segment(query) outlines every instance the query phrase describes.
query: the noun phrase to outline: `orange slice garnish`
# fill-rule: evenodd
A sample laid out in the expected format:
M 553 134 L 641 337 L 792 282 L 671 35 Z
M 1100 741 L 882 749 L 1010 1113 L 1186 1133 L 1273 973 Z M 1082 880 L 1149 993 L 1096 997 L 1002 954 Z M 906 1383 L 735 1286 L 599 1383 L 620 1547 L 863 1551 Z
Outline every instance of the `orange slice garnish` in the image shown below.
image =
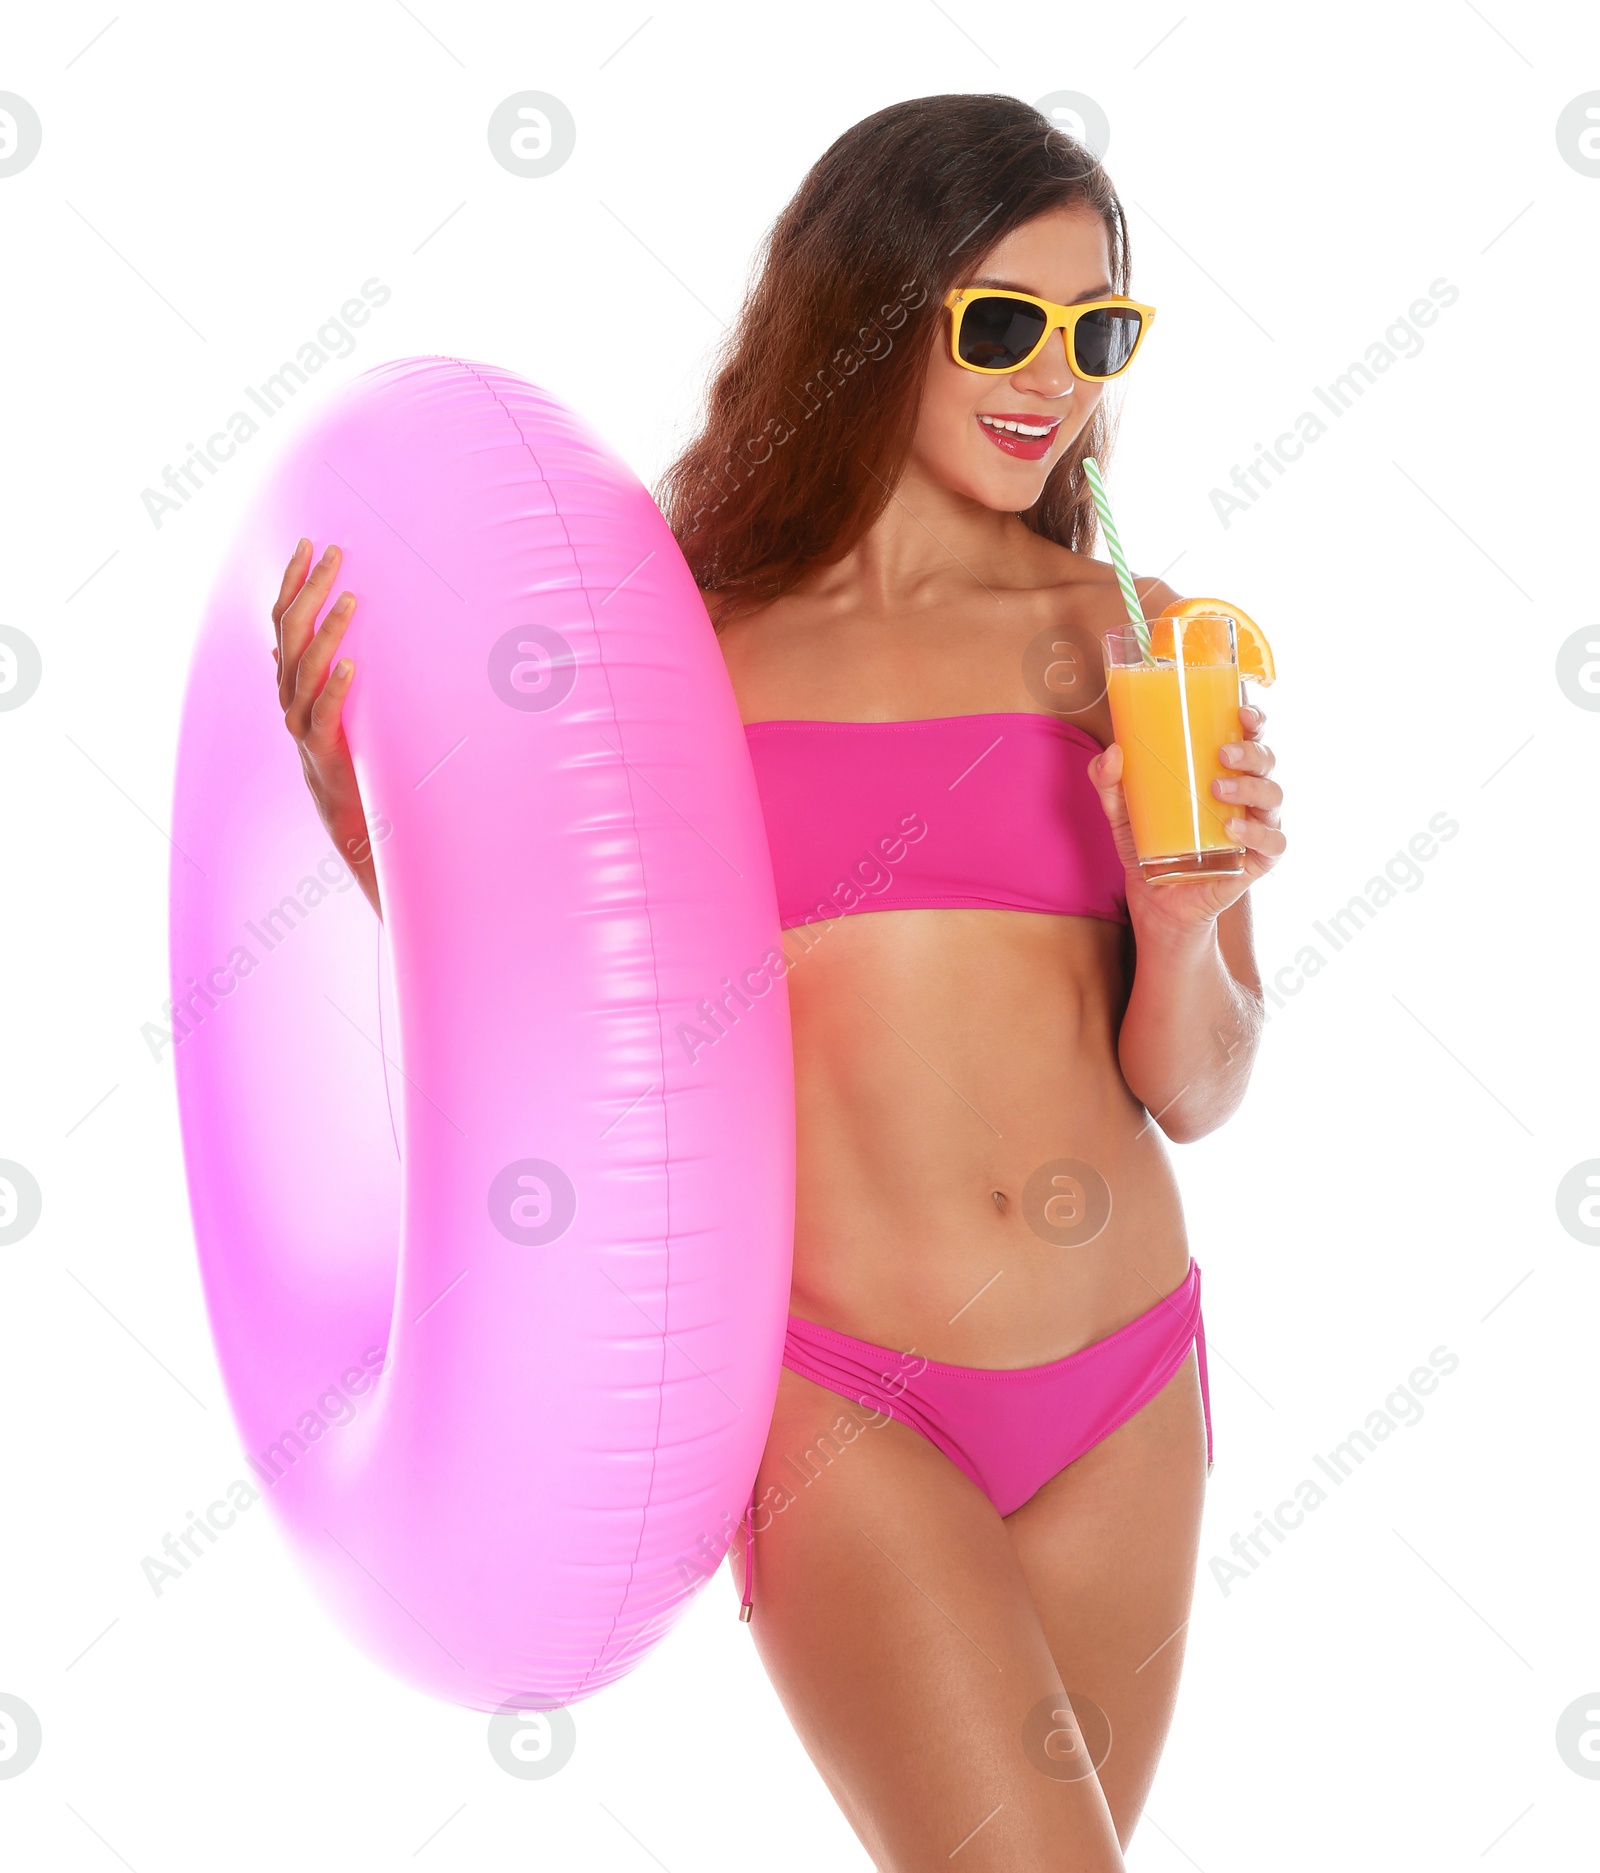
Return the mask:
M 1231 618 L 1235 621 L 1240 675 L 1268 687 L 1275 679 L 1275 669 L 1271 649 L 1259 625 L 1239 606 L 1214 598 L 1194 598 L 1178 601 L 1165 609 L 1150 625 L 1152 655 L 1169 659 L 1175 657 L 1174 619 L 1184 620 L 1185 663 L 1204 664 L 1226 656 L 1226 630 L 1207 631 L 1205 621 Z

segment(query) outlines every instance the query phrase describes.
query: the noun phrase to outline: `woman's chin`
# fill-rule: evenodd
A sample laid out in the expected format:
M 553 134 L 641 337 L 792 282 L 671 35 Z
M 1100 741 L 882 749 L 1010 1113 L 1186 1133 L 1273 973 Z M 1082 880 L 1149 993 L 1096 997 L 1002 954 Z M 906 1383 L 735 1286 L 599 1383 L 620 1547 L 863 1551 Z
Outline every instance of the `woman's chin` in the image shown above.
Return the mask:
M 1006 457 L 980 438 L 974 448 L 933 455 L 914 455 L 907 468 L 940 489 L 1000 513 L 1020 513 L 1035 505 L 1060 455 L 1057 451 L 1041 462 L 1022 462 Z
M 1047 477 L 1036 464 L 1028 464 L 1028 473 L 986 473 L 970 477 L 970 492 L 984 505 L 1000 512 L 1011 513 L 1025 512 L 1034 505 L 1042 493 Z

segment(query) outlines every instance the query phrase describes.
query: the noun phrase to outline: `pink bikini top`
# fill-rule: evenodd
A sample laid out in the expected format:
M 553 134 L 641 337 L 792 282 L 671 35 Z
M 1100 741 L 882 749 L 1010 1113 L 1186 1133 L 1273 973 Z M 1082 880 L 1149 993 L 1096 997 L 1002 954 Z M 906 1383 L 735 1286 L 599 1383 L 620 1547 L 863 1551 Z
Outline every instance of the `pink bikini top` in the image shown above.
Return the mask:
M 1086 731 L 1051 715 L 1011 712 L 887 722 L 781 720 L 752 723 L 745 730 L 766 822 L 782 928 L 830 920 L 842 913 L 938 907 L 993 908 L 1127 921 L 1124 872 L 1086 764 L 1100 746 Z

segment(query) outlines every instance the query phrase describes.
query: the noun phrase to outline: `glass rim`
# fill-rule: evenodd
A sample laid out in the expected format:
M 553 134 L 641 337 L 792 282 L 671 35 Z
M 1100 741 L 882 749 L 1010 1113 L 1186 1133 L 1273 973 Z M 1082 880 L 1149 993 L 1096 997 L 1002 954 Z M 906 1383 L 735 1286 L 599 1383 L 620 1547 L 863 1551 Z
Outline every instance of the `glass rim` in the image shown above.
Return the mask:
M 1192 622 L 1220 619 L 1226 620 L 1237 631 L 1239 621 L 1236 614 L 1222 610 L 1192 614 L 1189 618 L 1166 621 L 1185 626 Z M 1124 622 L 1116 627 L 1110 627 L 1103 634 L 1106 638 L 1121 637 L 1136 639 L 1139 634 L 1131 622 Z M 1148 632 L 1160 619 L 1149 619 L 1144 621 L 1144 627 Z
M 1174 655 L 1159 655 L 1148 651 L 1132 623 L 1127 622 L 1104 631 L 1102 638 L 1103 655 L 1109 666 L 1175 668 L 1180 660 Z M 1239 668 L 1239 633 L 1237 616 L 1230 612 L 1195 613 L 1193 618 L 1167 621 L 1182 627 L 1192 623 L 1223 621 L 1229 626 L 1225 654 L 1220 654 L 1220 645 L 1210 656 L 1202 654 L 1187 656 L 1182 660 L 1186 668 Z M 1183 636 L 1181 630 L 1174 633 L 1174 649 Z M 1147 632 L 1153 629 L 1157 620 L 1148 620 L 1145 626 Z

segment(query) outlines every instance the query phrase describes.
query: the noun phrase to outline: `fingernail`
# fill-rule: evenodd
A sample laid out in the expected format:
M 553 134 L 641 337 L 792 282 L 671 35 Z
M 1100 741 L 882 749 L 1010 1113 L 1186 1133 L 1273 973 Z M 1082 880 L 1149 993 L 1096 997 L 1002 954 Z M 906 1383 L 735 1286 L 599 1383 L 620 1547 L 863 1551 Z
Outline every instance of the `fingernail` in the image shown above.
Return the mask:
M 1225 830 L 1235 836 L 1242 836 L 1245 829 L 1245 822 L 1241 819 L 1234 817 L 1225 821 Z
M 351 661 L 347 658 L 341 658 L 336 664 L 334 674 L 342 680 L 350 675 L 352 667 Z
M 1242 756 L 1242 749 L 1239 744 L 1224 744 L 1219 751 L 1221 758 L 1231 764 L 1237 761 Z
M 1236 790 L 1236 783 L 1233 779 L 1226 777 L 1220 777 L 1213 783 L 1219 795 L 1224 796 L 1231 796 Z

